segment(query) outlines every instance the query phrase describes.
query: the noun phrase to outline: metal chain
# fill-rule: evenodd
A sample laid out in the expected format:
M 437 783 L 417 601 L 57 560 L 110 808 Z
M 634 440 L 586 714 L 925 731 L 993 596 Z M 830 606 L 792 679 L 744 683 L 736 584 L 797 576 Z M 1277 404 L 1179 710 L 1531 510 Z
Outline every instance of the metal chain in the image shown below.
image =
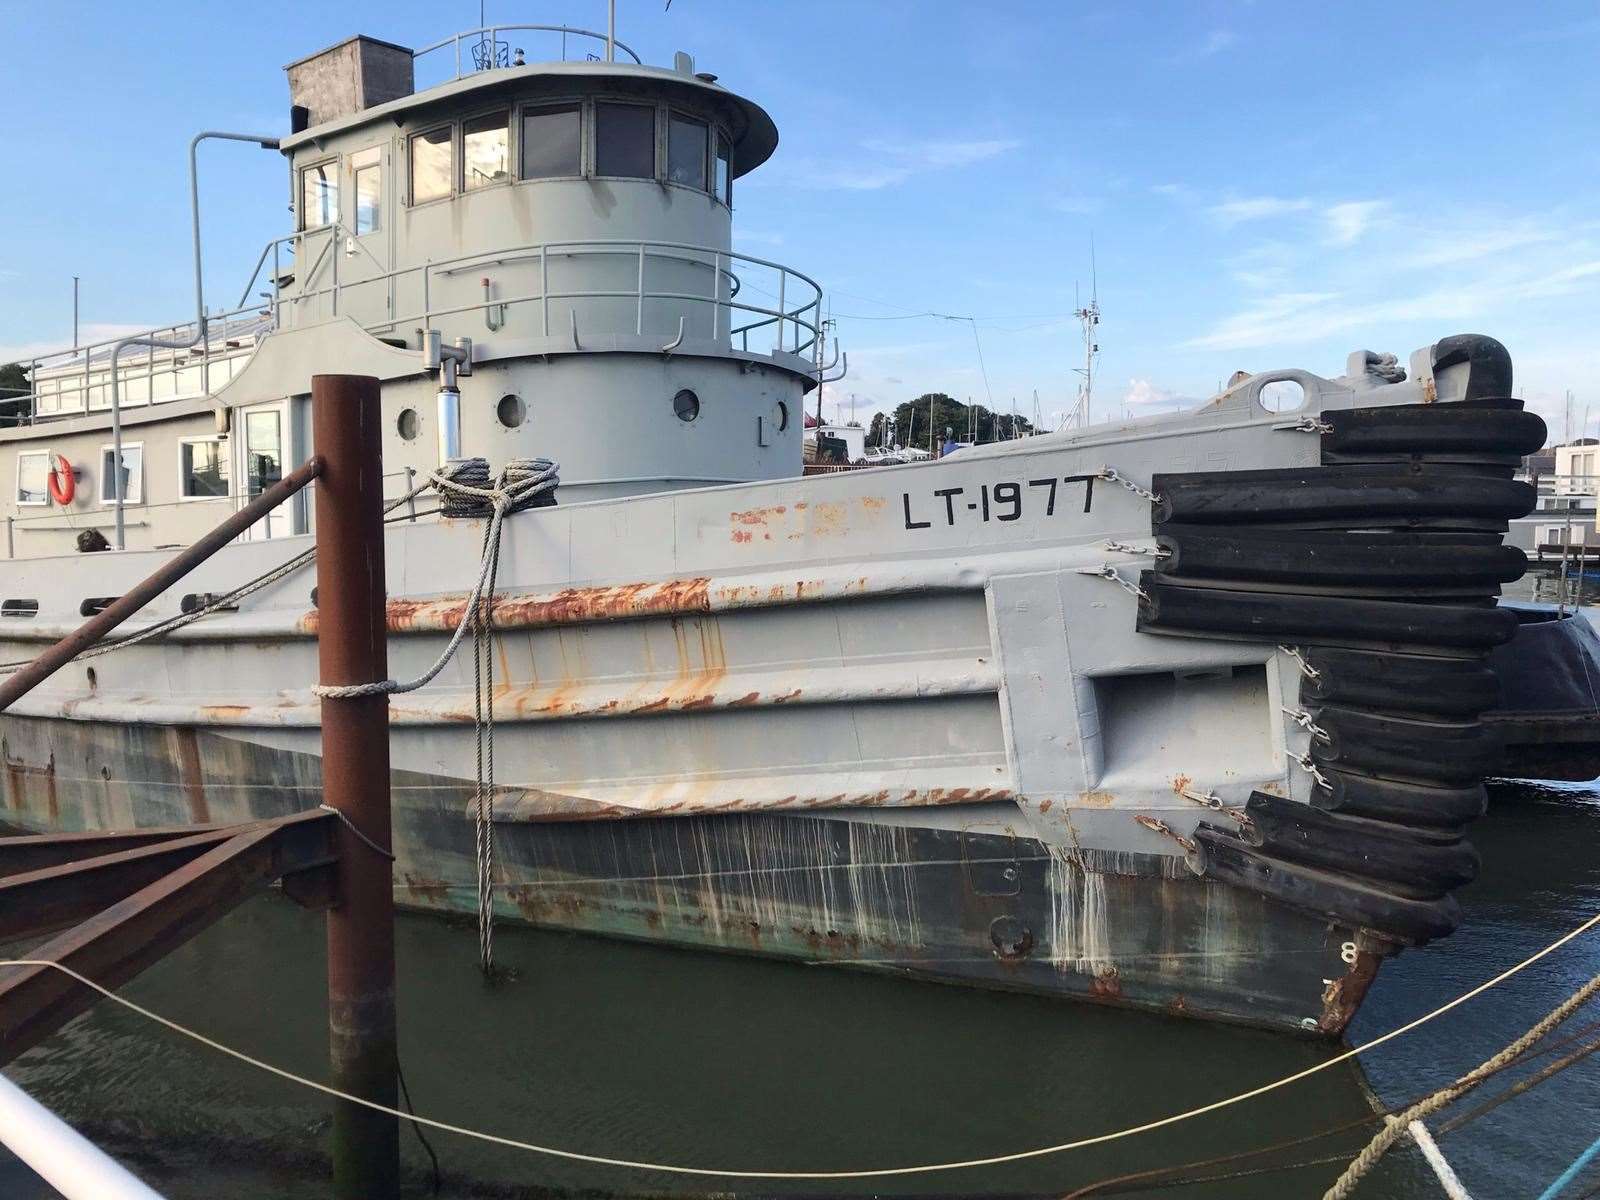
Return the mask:
M 1177 833 L 1161 819 L 1142 814 L 1133 814 L 1134 821 L 1143 827 L 1173 840 L 1187 852 L 1194 853 L 1198 848 L 1197 843 L 1193 840 Z
M 1325 775 L 1321 772 L 1310 754 L 1306 754 L 1296 757 L 1291 755 L 1291 760 L 1312 776 L 1316 783 L 1331 791 L 1331 785 Z
M 1312 736 L 1325 744 L 1332 744 L 1332 738 L 1328 731 L 1316 724 L 1311 714 L 1304 710 L 1292 709 L 1285 707 L 1280 710 L 1290 718 L 1292 722 L 1308 732 Z
M 1229 806 L 1213 791 L 1201 793 L 1191 788 L 1185 787 L 1177 791 L 1181 797 L 1231 819 L 1243 826 L 1254 826 L 1244 807 Z
M 1335 432 L 1333 425 L 1314 416 L 1307 415 L 1301 417 L 1293 426 L 1281 426 L 1277 428 L 1289 431 L 1324 434 Z
M 1114 582 L 1140 599 L 1149 599 L 1148 594 L 1138 584 L 1123 578 L 1112 564 L 1106 563 L 1095 567 L 1080 568 L 1077 573 L 1088 575 Z
M 1118 484 L 1151 503 L 1158 503 L 1160 498 L 1157 494 L 1120 475 L 1115 469 L 1109 466 L 1102 466 L 1098 477 Z
M 1291 658 L 1297 663 L 1302 673 L 1305 677 L 1314 681 L 1321 678 L 1322 672 L 1312 667 L 1297 646 L 1279 645 L 1277 649 Z
M 1108 551 L 1146 557 L 1165 558 L 1170 556 L 1171 551 L 1161 546 L 1146 547 L 1110 539 L 1106 539 L 1101 542 L 1102 547 Z

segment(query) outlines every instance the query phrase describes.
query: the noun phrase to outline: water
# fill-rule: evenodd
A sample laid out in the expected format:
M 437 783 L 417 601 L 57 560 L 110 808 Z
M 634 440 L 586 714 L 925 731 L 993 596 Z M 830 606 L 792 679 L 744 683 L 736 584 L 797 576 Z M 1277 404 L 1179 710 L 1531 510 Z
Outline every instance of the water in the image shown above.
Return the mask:
M 890 1165 L 991 1155 L 1140 1123 L 1254 1086 L 1332 1056 L 1334 1049 L 1277 1035 L 1061 1002 L 501 927 L 496 953 L 520 978 L 491 988 L 476 975 L 474 934 L 434 918 L 404 917 L 398 929 L 403 1067 L 419 1112 L 575 1150 L 689 1164 L 797 1169 Z M 8 1073 L 172 1198 L 325 1196 L 328 1106 L 319 1096 L 253 1071 L 105 1003 L 15 1063 Z M 748 1193 L 1065 1192 L 1111 1175 L 1232 1154 L 1370 1115 L 1369 1084 L 1383 1104 L 1402 1104 L 1489 1056 L 1600 968 L 1600 935 L 1592 935 L 1454 1014 L 1377 1051 L 1363 1071 L 1347 1063 L 1259 1101 L 1123 1142 L 991 1169 L 856 1183 L 747 1186 Z M 1365 1041 L 1465 990 L 1576 925 L 1600 903 L 1600 785 L 1497 787 L 1491 812 L 1472 832 L 1485 857 L 1482 879 L 1463 894 L 1467 925 L 1442 945 L 1403 955 L 1384 969 L 1352 1032 Z M 325 1069 L 322 919 L 270 896 L 247 905 L 126 988 L 126 996 L 270 1061 L 320 1079 Z M 1476 1196 L 1535 1195 L 1598 1131 L 1600 1054 L 1440 1141 Z M 562 1162 L 434 1133 L 448 1196 L 525 1196 L 557 1191 L 686 1192 L 731 1186 Z M 1320 1194 L 1374 1128 L 1370 1124 L 1289 1152 L 1338 1162 L 1172 1190 L 1116 1193 L 1252 1199 Z M 1358 1195 L 1364 1199 L 1439 1197 L 1439 1186 L 1410 1146 L 1392 1153 Z M 407 1131 L 408 1194 L 429 1195 L 426 1155 Z M 0 1196 L 50 1194 L 0 1163 Z

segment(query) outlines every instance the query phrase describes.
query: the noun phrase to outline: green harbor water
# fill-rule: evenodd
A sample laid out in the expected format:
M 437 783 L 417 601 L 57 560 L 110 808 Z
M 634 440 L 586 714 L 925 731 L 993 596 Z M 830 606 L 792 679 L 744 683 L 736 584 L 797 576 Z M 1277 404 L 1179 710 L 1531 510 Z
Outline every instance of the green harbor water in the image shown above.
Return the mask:
M 398 930 L 402 1066 L 418 1112 L 478 1129 L 582 1152 L 699 1166 L 805 1171 L 877 1167 L 1005 1154 L 1145 1122 L 1262 1084 L 1331 1057 L 1337 1048 L 1272 1034 L 1094 1007 L 735 957 L 691 953 L 500 926 L 496 954 L 518 977 L 490 987 L 477 974 L 475 933 L 439 919 L 403 917 Z M 1592 934 L 1454 1013 L 1378 1050 L 1359 1068 L 1350 1063 L 1217 1114 L 1107 1145 L 990 1168 L 855 1182 L 705 1181 L 563 1161 L 433 1132 L 448 1197 L 719 1192 L 749 1194 L 1066 1193 L 1109 1177 L 1234 1154 L 1370 1118 L 1373 1101 L 1397 1106 L 1476 1066 L 1600 969 L 1600 934 Z M 327 1101 L 103 1003 L 7 1069 L 10 1077 L 78 1126 L 170 1198 L 326 1197 Z M 1480 880 L 1462 893 L 1466 924 L 1450 939 L 1387 964 L 1357 1020 L 1351 1040 L 1364 1042 L 1466 990 L 1572 928 L 1600 906 L 1600 785 L 1494 785 L 1491 813 L 1471 830 L 1485 862 Z M 273 895 L 248 904 L 123 990 L 139 1003 L 280 1066 L 321 1079 L 326 1071 L 322 918 Z M 1599 1054 L 1439 1139 L 1470 1191 L 1479 1198 L 1533 1196 L 1600 1131 Z M 1272 1162 L 1328 1159 L 1310 1166 L 1159 1189 L 1143 1185 L 1090 1194 L 1260 1199 L 1319 1195 L 1376 1126 L 1368 1123 L 1289 1149 Z M 1394 1151 L 1356 1195 L 1373 1200 L 1439 1197 L 1440 1187 L 1413 1147 Z M 408 1195 L 432 1195 L 427 1156 L 409 1130 L 403 1135 Z M 0 1162 L 0 1196 L 28 1199 L 53 1195 L 13 1162 Z M 1192 1169 L 1215 1176 L 1270 1165 L 1251 1159 Z M 1504 1087 L 1498 1080 L 1454 1111 L 1464 1111 Z M 1600 1019 L 1586 1010 L 1558 1038 Z M 1527 1075 L 1581 1042 L 1518 1070 Z

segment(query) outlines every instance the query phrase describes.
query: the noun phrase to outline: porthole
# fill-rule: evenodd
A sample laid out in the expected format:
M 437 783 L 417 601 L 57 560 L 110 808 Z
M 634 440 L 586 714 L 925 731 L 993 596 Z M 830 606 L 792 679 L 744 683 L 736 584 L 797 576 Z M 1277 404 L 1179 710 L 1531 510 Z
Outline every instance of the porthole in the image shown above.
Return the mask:
M 522 425 L 526 418 L 526 406 L 524 402 L 517 394 L 507 394 L 500 399 L 497 406 L 497 416 L 501 425 L 508 429 L 514 429 Z
M 399 413 L 396 424 L 398 434 L 403 440 L 410 441 L 417 439 L 419 429 L 419 419 L 417 411 L 412 408 L 405 408 Z
M 789 421 L 789 411 L 786 402 L 778 401 L 775 406 L 776 427 L 778 432 L 782 432 L 787 429 Z
M 700 410 L 700 402 L 696 393 L 688 388 L 677 391 L 673 399 L 674 412 L 679 419 L 685 422 L 693 421 L 698 417 Z

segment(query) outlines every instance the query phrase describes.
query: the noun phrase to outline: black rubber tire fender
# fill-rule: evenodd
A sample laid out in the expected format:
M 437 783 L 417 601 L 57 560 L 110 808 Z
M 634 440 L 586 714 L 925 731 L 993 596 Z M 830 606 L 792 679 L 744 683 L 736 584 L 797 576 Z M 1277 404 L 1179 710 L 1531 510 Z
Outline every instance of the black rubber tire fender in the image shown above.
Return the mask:
M 1321 768 L 1322 781 L 1313 788 L 1310 799 L 1312 805 L 1320 809 L 1404 825 L 1442 829 L 1458 828 L 1482 816 L 1487 806 L 1486 791 L 1481 783 L 1462 785 L 1430 785 L 1350 773 L 1328 768 Z
M 1335 705 L 1373 709 L 1394 713 L 1428 714 L 1449 717 L 1474 717 L 1499 703 L 1500 687 L 1499 678 L 1484 660 L 1397 654 L 1323 647 L 1307 647 L 1303 656 L 1317 677 L 1302 677 L 1299 694 L 1302 706 Z
M 1333 594 L 1353 588 L 1367 589 L 1387 587 L 1426 588 L 1446 583 L 1452 588 L 1493 587 L 1520 579 L 1528 566 L 1524 552 L 1513 547 L 1464 539 L 1465 545 L 1442 540 L 1424 547 L 1413 534 L 1286 532 L 1247 526 L 1163 526 L 1157 533 L 1157 543 L 1170 552 L 1156 567 L 1158 574 L 1172 577 L 1293 584 L 1324 589 Z
M 1310 754 L 1318 766 L 1334 767 L 1393 779 L 1467 787 L 1500 770 L 1505 751 L 1499 735 L 1480 721 L 1447 722 L 1395 716 L 1336 706 L 1315 708 L 1311 717 L 1323 736 L 1312 736 Z

